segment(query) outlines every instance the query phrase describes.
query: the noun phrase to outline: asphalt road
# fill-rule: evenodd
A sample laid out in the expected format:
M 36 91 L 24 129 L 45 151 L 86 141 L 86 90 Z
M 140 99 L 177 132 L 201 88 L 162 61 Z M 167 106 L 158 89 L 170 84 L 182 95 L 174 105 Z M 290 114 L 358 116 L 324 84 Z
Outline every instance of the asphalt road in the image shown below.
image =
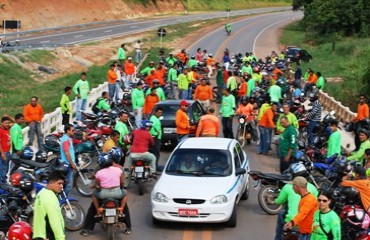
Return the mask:
M 88 28 L 78 29 L 66 32 L 65 29 L 51 31 L 47 34 L 43 33 L 32 36 L 21 35 L 17 37 L 8 35 L 7 40 L 11 40 L 18 39 L 22 45 L 39 44 L 60 44 L 65 45 L 72 44 L 95 41 L 103 39 L 107 39 L 115 37 L 122 36 L 154 29 L 164 26 L 188 22 L 192 21 L 209 19 L 227 17 L 227 12 L 211 12 L 213 13 L 208 13 L 184 15 L 168 17 L 164 17 L 146 20 L 132 20 L 132 21 L 119 24 L 114 24 L 103 26 L 93 26 Z M 273 8 L 266 8 L 230 11 L 230 16 L 248 15 L 289 10 L 291 7 L 277 7 Z
M 195 224 L 173 223 L 166 223 L 159 227 L 152 225 L 150 210 L 150 201 L 149 194 L 155 182 L 153 181 L 146 184 L 147 192 L 142 196 L 138 196 L 136 187 L 133 183 L 128 191 L 129 203 L 133 228 L 132 234 L 128 236 L 121 234 L 117 235 L 117 239 L 153 240 L 161 239 L 180 240 L 222 240 L 226 239 L 241 240 L 262 240 L 273 239 L 275 226 L 276 217 L 267 215 L 260 209 L 257 199 L 257 193 L 253 188 L 253 180 L 251 184 L 250 198 L 246 201 L 241 201 L 238 207 L 238 224 L 236 228 L 227 228 L 220 224 Z M 294 19 L 301 17 L 301 13 L 285 12 L 256 16 L 241 20 L 232 24 L 233 31 L 232 35 L 228 37 L 223 28 L 218 29 L 201 38 L 190 46 L 189 51 L 193 55 L 197 47 L 205 48 L 220 58 L 224 48 L 229 48 L 232 53 L 250 51 L 256 47 L 259 47 L 260 37 L 270 35 L 265 33 Z M 269 172 L 275 172 L 278 167 L 278 161 L 274 150 L 267 156 L 256 155 L 256 143 L 243 147 L 250 160 L 250 165 L 252 170 L 259 170 Z M 79 232 L 67 232 L 67 239 L 106 239 L 106 234 L 98 225 L 93 234 L 87 238 L 79 235 Z M 160 165 L 164 165 L 169 155 L 169 152 L 161 152 Z M 90 199 L 79 197 L 83 206 L 87 208 L 90 203 Z M 234 122 L 234 128 L 236 128 L 236 122 Z

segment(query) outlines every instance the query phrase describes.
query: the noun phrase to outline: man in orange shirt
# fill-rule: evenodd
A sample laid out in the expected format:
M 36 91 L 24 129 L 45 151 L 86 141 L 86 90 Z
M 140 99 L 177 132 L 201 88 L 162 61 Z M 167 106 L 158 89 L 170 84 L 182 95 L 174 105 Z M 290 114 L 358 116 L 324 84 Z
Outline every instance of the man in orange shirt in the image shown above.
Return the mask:
M 187 101 L 183 100 L 180 103 L 180 108 L 177 110 L 175 119 L 177 136 L 178 142 L 179 143 L 184 139 L 188 137 L 190 130 L 190 123 L 189 118 L 187 112 L 188 108 L 190 104 Z
M 316 74 L 315 74 L 313 70 L 310 69 L 309 75 L 307 81 L 305 85 L 304 90 L 305 95 L 306 95 L 308 91 L 312 91 L 314 85 L 315 87 L 318 79 L 318 78 Z
M 198 101 L 199 101 L 203 108 L 204 109 L 208 109 L 206 108 L 210 107 L 210 104 L 213 99 L 213 93 L 211 88 L 210 85 L 207 85 L 206 79 L 202 79 L 200 82 L 200 84 L 196 87 L 193 98 Z
M 284 225 L 284 229 L 290 229 L 294 226 L 297 225 L 299 229 L 300 234 L 299 239 L 302 240 L 310 240 L 311 234 L 312 233 L 313 217 L 315 212 L 318 208 L 318 203 L 316 197 L 307 190 L 307 181 L 303 176 L 298 176 L 293 179 L 293 188 L 294 192 L 301 196 L 301 201 L 300 199 L 298 210 L 298 214 L 294 217 L 292 221 L 288 222 Z
M 187 54 L 184 48 L 183 50 L 182 48 L 181 52 L 176 55 L 177 59 L 183 64 L 184 67 L 186 64 L 188 59 Z
M 109 100 L 112 102 L 115 95 L 116 91 L 116 82 L 118 77 L 116 72 L 115 69 L 115 64 L 111 64 L 107 74 L 108 82 L 108 83 Z
M 199 121 L 196 133 L 196 137 L 218 137 L 220 128 L 220 121 L 218 117 L 214 115 L 215 110 L 213 107 L 209 107 L 208 109 L 207 107 L 207 114 L 202 116 Z
M 358 151 L 361 144 L 361 142 L 359 138 L 359 130 L 363 128 L 367 124 L 364 120 L 368 118 L 369 118 L 369 107 L 365 100 L 367 100 L 365 95 L 361 94 L 360 97 L 360 101 L 357 108 L 357 116 L 352 120 L 355 125 L 354 124 L 355 138 L 355 143 L 356 147 L 355 151 Z
M 214 59 L 212 54 L 209 54 L 207 59 L 206 60 L 206 65 L 209 71 L 208 74 L 208 78 L 210 78 L 213 74 L 213 67 L 216 63 L 217 61 Z
M 239 100 L 240 99 L 248 94 L 247 93 L 248 86 L 246 82 L 244 77 L 241 77 L 240 80 L 240 84 L 237 90 L 237 95 Z
M 149 75 L 147 77 L 146 76 L 144 80 L 147 85 L 148 83 L 148 85 L 151 89 L 153 86 L 153 82 L 156 78 L 158 81 L 157 75 L 155 70 L 151 70 Z
M 29 144 L 31 147 L 33 143 L 35 138 L 35 133 L 37 137 L 38 147 L 38 149 L 42 149 L 43 139 L 41 124 L 44 113 L 42 106 L 38 103 L 38 97 L 34 96 L 32 97 L 31 98 L 31 102 L 25 106 L 23 115 L 24 115 L 25 120 L 30 128 L 29 133 Z
M 146 96 L 145 101 L 144 99 L 143 114 L 143 118 L 147 118 L 151 113 L 154 107 L 154 105 L 160 101 L 160 98 L 158 97 L 156 89 L 152 89 L 150 94 Z
M 262 116 L 259 122 L 258 126 L 260 134 L 260 143 L 258 149 L 258 154 L 262 154 L 267 155 L 271 144 L 271 140 L 273 129 L 276 127 L 274 121 L 274 116 L 277 109 L 278 108 L 277 103 L 273 103 L 270 109 L 269 107 Z
M 133 84 L 135 74 L 136 72 L 136 67 L 134 63 L 132 62 L 132 58 L 130 57 L 129 56 L 124 66 L 125 76 L 124 83 L 125 89 L 130 89 L 131 87 L 132 82 Z

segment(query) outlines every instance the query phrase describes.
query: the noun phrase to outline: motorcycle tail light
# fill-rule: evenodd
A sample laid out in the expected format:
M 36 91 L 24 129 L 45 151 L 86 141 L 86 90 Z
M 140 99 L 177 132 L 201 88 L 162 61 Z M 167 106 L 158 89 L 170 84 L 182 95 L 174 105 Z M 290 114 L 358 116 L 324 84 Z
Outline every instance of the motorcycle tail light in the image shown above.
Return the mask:
M 140 161 L 136 161 L 135 164 L 137 166 L 143 166 L 144 165 L 143 161 L 139 160 Z
M 115 208 L 116 207 L 116 203 L 111 201 L 107 201 L 109 202 L 106 202 L 105 207 L 108 208 Z

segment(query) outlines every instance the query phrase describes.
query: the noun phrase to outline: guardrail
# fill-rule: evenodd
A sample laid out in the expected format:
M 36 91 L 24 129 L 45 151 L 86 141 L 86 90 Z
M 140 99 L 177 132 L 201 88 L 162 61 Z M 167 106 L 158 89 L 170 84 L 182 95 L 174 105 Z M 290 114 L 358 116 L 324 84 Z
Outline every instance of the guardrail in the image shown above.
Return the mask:
M 4 47 L 0 47 L 0 53 L 6 53 L 12 51 L 17 52 L 21 50 L 30 49 L 36 49 L 34 48 L 43 49 L 48 49 L 52 48 L 54 49 L 60 47 L 64 47 L 67 45 L 65 44 L 26 44 L 26 45 L 8 46 Z
M 336 112 L 336 116 L 337 120 L 343 123 L 350 122 L 356 115 L 356 113 L 354 113 L 349 109 L 350 108 L 345 106 L 340 102 L 336 100 L 335 99 L 335 98 L 330 96 L 326 93 L 320 90 L 319 93 L 319 99 L 322 104 L 323 108 L 329 111 L 333 110 Z

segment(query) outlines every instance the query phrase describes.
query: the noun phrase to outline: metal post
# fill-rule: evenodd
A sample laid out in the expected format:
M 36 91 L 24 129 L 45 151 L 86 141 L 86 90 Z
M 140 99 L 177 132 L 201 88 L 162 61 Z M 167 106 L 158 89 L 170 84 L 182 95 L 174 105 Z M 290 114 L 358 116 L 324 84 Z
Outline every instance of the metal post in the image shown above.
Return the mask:
M 162 42 L 163 34 L 161 34 L 160 37 L 160 48 L 162 48 Z
M 226 12 L 229 14 L 227 14 L 228 16 L 228 21 L 230 17 L 230 11 Z
M 3 20 L 3 30 L 4 38 L 4 42 L 6 39 L 6 22 L 7 21 Z

